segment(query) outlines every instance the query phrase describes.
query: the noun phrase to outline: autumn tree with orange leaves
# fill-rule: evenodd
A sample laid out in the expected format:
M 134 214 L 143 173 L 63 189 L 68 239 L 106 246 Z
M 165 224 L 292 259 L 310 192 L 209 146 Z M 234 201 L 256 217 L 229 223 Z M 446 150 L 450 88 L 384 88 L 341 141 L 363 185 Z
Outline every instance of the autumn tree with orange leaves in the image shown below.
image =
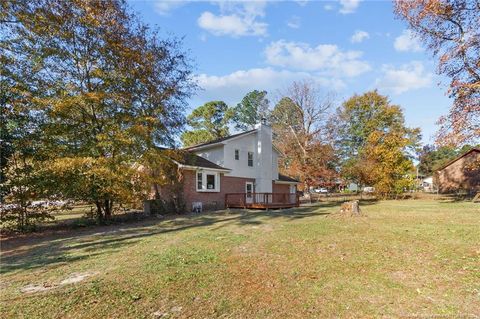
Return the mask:
M 480 135 L 480 1 L 454 0 L 445 1 L 433 0 L 395 0 L 395 10 L 397 16 L 407 22 L 409 26 L 424 43 L 438 60 L 438 73 L 445 75 L 451 79 L 448 94 L 455 99 L 448 114 L 440 118 L 439 123 L 441 125 L 437 140 L 440 144 L 449 145 L 455 145 L 478 142 Z
M 334 166 L 335 156 L 333 148 L 327 141 L 327 125 L 333 105 L 333 99 L 331 94 L 323 94 L 315 84 L 309 81 L 299 81 L 294 83 L 282 93 L 281 98 L 272 111 L 271 119 L 274 136 L 274 142 L 285 155 L 280 166 L 280 171 L 303 181 L 304 190 L 319 183 L 328 183 L 333 181 L 337 175 Z

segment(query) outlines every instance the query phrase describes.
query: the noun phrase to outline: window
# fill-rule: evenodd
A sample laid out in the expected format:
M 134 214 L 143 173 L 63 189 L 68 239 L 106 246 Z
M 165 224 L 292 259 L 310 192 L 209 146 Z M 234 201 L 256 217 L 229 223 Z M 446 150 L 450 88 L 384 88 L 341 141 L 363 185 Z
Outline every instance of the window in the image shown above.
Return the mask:
M 235 149 L 235 160 L 239 160 L 239 150 L 237 149 Z
M 202 170 L 197 172 L 196 190 L 199 192 L 219 192 L 220 190 L 220 174 L 217 172 L 206 170 Z
M 207 189 L 210 190 L 214 190 L 215 188 L 215 175 L 207 174 L 206 177 L 206 181 Z
M 253 152 L 248 152 L 248 166 L 253 167 Z
M 202 180 L 203 180 L 202 176 L 203 174 L 199 172 L 198 174 L 197 172 L 197 190 L 201 190 L 203 187 Z

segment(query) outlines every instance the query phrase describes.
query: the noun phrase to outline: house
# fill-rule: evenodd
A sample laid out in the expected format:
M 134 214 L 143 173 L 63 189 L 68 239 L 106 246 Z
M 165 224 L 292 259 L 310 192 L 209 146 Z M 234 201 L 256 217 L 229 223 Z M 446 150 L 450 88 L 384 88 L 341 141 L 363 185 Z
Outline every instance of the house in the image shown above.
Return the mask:
M 474 148 L 449 162 L 435 172 L 435 183 L 437 186 L 440 193 L 460 192 L 459 191 L 470 193 L 480 192 L 480 149 Z
M 187 210 L 202 209 L 221 209 L 229 207 L 261 208 L 286 207 L 298 206 L 297 185 L 299 181 L 290 177 L 280 174 L 278 170 L 278 160 L 283 154 L 272 144 L 272 128 L 265 123 L 261 123 L 251 130 L 212 141 L 182 149 L 186 155 L 181 159 L 174 160 L 181 172 L 180 189 Z
M 429 192 L 433 191 L 433 176 L 428 176 L 421 179 L 421 186 L 424 191 Z

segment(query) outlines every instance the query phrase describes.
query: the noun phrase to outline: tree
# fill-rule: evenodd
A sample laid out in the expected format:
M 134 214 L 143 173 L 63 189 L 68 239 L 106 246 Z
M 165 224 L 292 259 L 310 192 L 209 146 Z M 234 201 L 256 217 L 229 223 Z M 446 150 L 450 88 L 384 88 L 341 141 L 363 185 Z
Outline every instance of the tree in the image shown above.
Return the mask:
M 385 195 L 398 191 L 405 186 L 405 177 L 412 168 L 411 158 L 416 150 L 420 136 L 420 129 L 411 129 L 405 126 L 404 116 L 400 107 L 396 105 L 391 105 L 387 97 L 381 95 L 376 91 L 371 91 L 360 95 L 355 95 L 343 103 L 337 110 L 336 116 L 332 120 L 330 124 L 335 132 L 336 143 L 340 159 L 342 174 L 346 179 L 351 180 L 361 185 L 369 185 L 378 187 L 379 194 Z
M 35 1 L 2 2 L 2 34 L 6 39 L 0 43 L 1 60 L 10 62 L 1 66 L 7 91 L 5 105 L 11 112 L 10 122 L 15 122 L 18 114 L 27 114 L 29 119 L 27 126 L 38 122 L 37 148 L 31 159 L 36 162 L 34 167 L 56 182 L 50 184 L 50 191 L 64 196 L 87 201 L 96 205 L 98 218 L 108 218 L 112 213 L 115 203 L 120 204 L 131 200 L 130 194 L 136 194 L 133 181 L 137 175 L 132 168 L 142 155 L 160 145 L 174 145 L 176 133 L 180 132 L 185 122 L 184 115 L 185 101 L 196 88 L 191 79 L 191 64 L 177 39 L 160 39 L 158 33 L 140 22 L 138 18 L 129 12 L 124 0 L 92 1 L 33 0 Z M 14 153 L 25 140 L 21 138 L 13 141 Z
M 383 198 L 402 193 L 414 186 L 414 181 L 412 177 L 409 173 L 413 171 L 414 167 L 411 158 L 406 154 L 405 150 L 412 142 L 410 138 L 401 131 L 394 131 L 386 132 L 378 130 L 371 133 L 368 138 L 365 148 L 360 152 L 359 161 L 356 163 L 357 169 L 362 175 L 361 181 L 375 187 L 375 192 Z
M 419 160 L 418 169 L 421 174 L 427 175 L 431 175 L 439 168 L 450 160 L 456 157 L 458 153 L 455 148 L 447 146 L 436 147 L 432 145 L 425 145 L 419 154 Z
M 335 158 L 333 153 L 333 149 L 326 139 L 327 121 L 329 117 L 329 111 L 332 107 L 333 103 L 331 95 L 322 93 L 312 82 L 302 81 L 293 83 L 286 91 L 271 113 L 271 120 L 274 133 L 274 142 L 285 155 L 281 169 L 285 173 L 300 178 L 306 189 L 320 179 L 327 180 L 332 179 L 335 175 L 333 162 Z
M 3 227 L 19 231 L 28 231 L 34 229 L 37 223 L 49 219 L 53 219 L 52 212 L 59 209 L 60 207 L 46 204 L 47 202 L 38 200 L 48 199 L 48 194 L 45 194 L 45 183 L 44 176 L 39 175 L 34 163 L 23 153 L 17 152 L 10 155 L 6 166 L 2 168 L 4 179 L 2 183 L 2 187 L 5 191 L 4 199 L 7 204 L 0 206 L 0 221 Z
M 229 125 L 233 117 L 233 110 L 227 106 L 225 102 L 221 101 L 211 101 L 193 110 L 191 114 L 187 118 L 187 123 L 193 130 L 185 132 L 180 136 L 184 147 L 207 142 L 220 138 L 225 137 L 229 135 Z
M 438 73 L 443 74 L 451 79 L 449 91 L 450 96 L 455 99 L 448 115 L 442 117 L 439 121 L 441 127 L 437 139 L 438 143 L 455 145 L 478 141 L 480 137 L 480 10 L 480 4 L 479 0 L 471 1 L 466 0 L 454 1 L 418 0 L 411 1 L 395 0 L 395 11 L 396 15 L 407 22 L 409 26 L 425 43 L 434 56 L 438 58 Z
M 233 120 L 235 123 L 235 128 L 240 130 L 244 130 L 254 129 L 256 124 L 260 123 L 261 120 L 268 117 L 269 102 L 266 97 L 268 92 L 255 90 L 246 94 L 242 100 L 234 109 L 235 114 Z

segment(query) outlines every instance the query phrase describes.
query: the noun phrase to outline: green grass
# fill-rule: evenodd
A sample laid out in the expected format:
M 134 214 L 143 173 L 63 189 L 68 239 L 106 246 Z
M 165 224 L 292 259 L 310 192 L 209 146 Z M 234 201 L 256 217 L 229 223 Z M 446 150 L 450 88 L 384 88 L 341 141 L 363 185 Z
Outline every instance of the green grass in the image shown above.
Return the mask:
M 369 216 L 364 218 L 335 218 L 328 213 L 339 211 L 336 203 L 320 203 L 316 206 L 281 211 L 255 212 L 238 211 L 191 215 L 176 219 L 143 221 L 136 223 L 33 235 L 27 238 L 7 239 L 2 243 L 1 278 L 1 318 L 155 318 L 155 314 L 164 318 L 303 318 L 336 317 L 410 317 L 414 316 L 473 317 L 480 315 L 480 205 L 467 202 L 444 202 L 423 200 L 364 202 L 361 209 Z M 21 289 L 30 284 L 55 285 L 73 274 L 87 272 L 94 274 L 79 283 L 62 285 L 42 292 L 22 293 Z

